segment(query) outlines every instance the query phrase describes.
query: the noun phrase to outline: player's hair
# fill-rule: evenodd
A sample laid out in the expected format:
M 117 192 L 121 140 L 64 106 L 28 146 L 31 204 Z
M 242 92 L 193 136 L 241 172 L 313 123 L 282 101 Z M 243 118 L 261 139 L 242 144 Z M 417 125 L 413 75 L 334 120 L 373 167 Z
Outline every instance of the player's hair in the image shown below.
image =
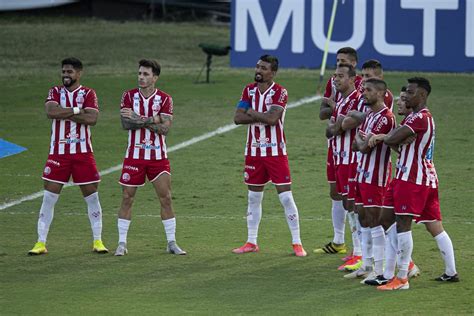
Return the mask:
M 402 86 L 401 88 L 401 92 L 406 92 L 407 88 L 406 86 Z
M 271 65 L 271 70 L 276 72 L 278 70 L 279 64 L 279 62 L 278 57 L 266 54 L 260 57 L 259 60 L 270 63 Z
M 354 48 L 350 47 L 342 47 L 337 51 L 336 55 L 339 54 L 346 54 L 353 58 L 357 63 L 358 61 L 358 57 L 357 52 Z
M 374 78 L 370 78 L 365 81 L 366 85 L 368 83 L 373 84 L 376 88 L 377 90 L 382 91 L 386 91 L 387 87 L 387 86 L 386 82 L 380 79 Z
M 427 93 L 429 95 L 431 91 L 431 86 L 429 80 L 425 79 L 427 78 L 419 77 L 413 77 L 408 79 L 407 78 L 408 83 L 412 83 L 417 84 L 417 86 L 424 89 Z
M 139 61 L 139 67 L 144 67 L 151 68 L 154 75 L 159 76 L 161 72 L 161 67 L 157 60 L 151 59 L 143 59 Z
M 362 66 L 362 69 L 375 69 L 373 70 L 379 74 L 379 75 L 383 73 L 383 69 L 382 65 L 379 61 L 374 59 L 369 59 L 371 60 L 367 60 Z
M 341 64 L 336 67 L 338 68 L 348 68 L 348 73 L 349 77 L 354 77 L 356 76 L 356 72 L 353 66 L 349 64 Z
M 70 57 L 63 59 L 61 63 L 62 66 L 67 65 L 71 65 L 74 69 L 78 70 L 82 70 L 83 69 L 83 65 L 81 61 L 78 59 L 74 57 Z

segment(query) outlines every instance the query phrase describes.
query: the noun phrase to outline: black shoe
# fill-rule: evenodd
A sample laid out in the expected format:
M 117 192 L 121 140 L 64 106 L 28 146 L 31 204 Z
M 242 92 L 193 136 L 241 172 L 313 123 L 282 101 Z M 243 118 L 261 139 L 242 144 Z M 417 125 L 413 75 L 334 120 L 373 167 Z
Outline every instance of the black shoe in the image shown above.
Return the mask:
M 439 277 L 435 278 L 436 281 L 447 282 L 458 282 L 460 281 L 457 273 L 453 276 L 449 276 L 445 273 L 444 273 Z
M 385 278 L 384 277 L 383 275 L 379 275 L 374 279 L 370 279 L 365 281 L 366 286 L 367 285 L 371 285 L 376 286 L 383 285 L 387 284 L 389 280 Z

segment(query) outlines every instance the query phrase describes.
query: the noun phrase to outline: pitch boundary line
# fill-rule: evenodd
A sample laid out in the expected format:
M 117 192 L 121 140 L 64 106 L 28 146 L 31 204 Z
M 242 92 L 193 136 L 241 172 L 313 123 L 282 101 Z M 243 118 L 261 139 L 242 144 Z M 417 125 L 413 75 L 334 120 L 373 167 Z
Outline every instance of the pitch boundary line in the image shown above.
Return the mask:
M 197 136 L 173 146 L 169 147 L 167 151 L 170 153 L 192 145 L 218 135 L 226 133 L 237 128 L 242 125 L 229 124 L 224 126 L 220 127 L 213 131 Z M 44 195 L 44 191 L 41 191 L 25 196 L 7 203 L 0 204 L 0 210 L 4 210 L 16 205 L 18 205 L 24 202 L 36 199 Z M 314 95 L 316 96 L 306 97 L 291 103 L 287 105 L 287 109 L 293 108 L 309 103 L 319 100 L 322 97 L 319 95 Z M 120 170 L 122 166 L 122 163 L 99 172 L 100 176 L 104 176 L 114 172 Z M 74 185 L 72 183 L 68 183 L 63 186 L 63 189 Z

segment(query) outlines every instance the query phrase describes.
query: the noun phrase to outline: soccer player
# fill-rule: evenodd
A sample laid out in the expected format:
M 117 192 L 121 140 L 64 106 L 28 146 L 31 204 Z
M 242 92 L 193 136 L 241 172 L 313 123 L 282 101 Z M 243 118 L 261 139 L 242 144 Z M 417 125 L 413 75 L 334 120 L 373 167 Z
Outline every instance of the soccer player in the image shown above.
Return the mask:
M 372 59 L 365 61 L 362 67 L 362 79 L 363 77 L 362 83 L 369 79 L 373 78 L 377 79 L 384 80 L 382 64 L 378 60 Z M 389 108 L 393 113 L 393 93 L 387 88 L 384 98 L 384 102 L 385 106 Z M 363 88 L 363 84 L 359 87 Z M 361 89 L 361 93 L 362 91 L 364 89 Z
M 343 204 L 342 196 L 337 192 L 333 153 L 329 139 L 328 144 L 328 150 L 326 166 L 327 168 L 327 180 L 329 184 L 330 197 L 332 201 L 332 218 L 334 234 L 333 240 L 325 245 L 314 250 L 314 253 L 326 254 L 334 254 L 338 253 L 343 254 L 347 252 L 345 244 L 345 220 L 347 211 Z M 321 104 L 319 117 L 322 120 L 330 119 L 333 111 L 336 106 L 336 102 L 340 97 L 335 85 L 335 77 L 333 76 L 327 81 L 326 88 Z M 350 64 L 355 70 L 358 60 L 357 51 L 350 47 L 343 47 L 336 52 L 336 66 L 343 64 Z M 353 255 L 360 256 L 360 243 L 356 231 L 352 235 L 354 251 Z M 355 88 L 358 89 L 363 77 L 356 75 L 354 79 Z M 348 256 L 345 261 L 352 264 L 355 259 L 352 256 Z M 350 213 L 349 221 L 352 229 L 355 223 Z
M 173 102 L 171 96 L 155 87 L 161 71 L 161 67 L 158 61 L 143 59 L 139 62 L 138 75 L 138 87 L 123 93 L 120 110 L 122 127 L 128 131 L 128 144 L 122 169 L 122 173 L 119 182 L 122 186 L 123 193 L 121 206 L 118 215 L 119 244 L 114 255 L 119 256 L 127 255 L 127 235 L 131 221 L 132 206 L 138 187 L 143 186 L 147 177 L 153 185 L 161 206 L 161 217 L 167 240 L 167 253 L 186 256 L 186 252 L 177 245 L 175 236 L 176 232 L 176 219 L 172 208 L 171 193 L 171 179 L 170 166 L 167 155 L 165 138 L 171 128 L 173 116 Z
M 344 64 L 340 64 L 336 70 L 336 74 L 334 80 L 337 91 L 341 96 L 334 109 L 326 131 L 326 135 L 330 141 L 334 162 L 336 182 L 336 189 L 338 194 L 342 195 L 345 208 L 347 208 L 347 196 L 349 187 L 350 167 L 354 154 L 351 148 L 352 142 L 355 136 L 355 128 L 358 125 L 350 126 L 343 126 L 342 123 L 349 112 L 355 110 L 360 101 L 360 94 L 355 87 L 354 80 L 356 75 L 355 70 L 352 65 Z M 334 248 L 334 244 L 328 244 L 321 251 L 327 252 L 324 249 Z M 321 253 L 317 248 L 314 252 Z M 352 227 L 355 223 L 350 221 Z M 355 253 L 354 256 L 359 254 Z
M 258 59 L 255 70 L 255 82 L 247 85 L 244 89 L 234 117 L 235 124 L 248 124 L 248 133 L 245 154 L 244 180 L 248 187 L 248 205 L 247 216 L 248 238 L 246 243 L 241 247 L 233 249 L 233 253 L 239 254 L 260 251 L 257 242 L 259 224 L 262 216 L 262 203 L 265 185 L 269 182 L 274 183 L 280 201 L 284 209 L 288 225 L 291 233 L 293 250 L 296 256 L 303 257 L 307 255 L 302 245 L 300 236 L 299 217 L 298 210 L 294 201 L 291 189 L 291 177 L 288 162 L 284 129 L 284 119 L 288 97 L 286 89 L 273 81 L 278 69 L 279 62 L 276 56 L 264 55 Z
M 107 253 L 108 249 L 103 244 L 101 239 L 102 227 L 102 210 L 99 200 L 98 191 L 98 185 L 100 178 L 94 158 L 91 140 L 91 131 L 90 127 L 96 124 L 99 112 L 97 97 L 94 90 L 80 84 L 83 68 L 82 61 L 72 57 L 62 60 L 62 81 L 63 85 L 52 87 L 46 99 L 45 106 L 47 117 L 52 120 L 51 140 L 49 153 L 43 173 L 44 185 L 44 195 L 38 219 L 38 241 L 28 253 L 30 255 L 39 255 L 47 253 L 46 243 L 48 232 L 54 216 L 54 208 L 64 184 L 68 182 L 71 176 L 75 185 L 79 186 L 86 202 L 93 235 L 93 251 L 99 253 Z
M 356 203 L 361 228 L 363 264 L 361 268 L 345 276 L 347 278 L 366 277 L 367 281 L 383 274 L 384 249 L 385 243 L 385 233 L 380 221 L 385 190 L 390 177 L 390 148 L 382 142 L 371 148 L 368 143 L 375 134 L 388 134 L 395 126 L 395 118 L 384 102 L 384 98 L 387 88 L 386 83 L 382 80 L 373 78 L 364 80 L 364 89 L 363 94 L 364 104 L 370 109 L 353 142 L 353 149 L 362 153 L 359 158 L 356 179 Z M 374 262 L 376 271 L 371 270 Z
M 435 126 L 433 118 L 427 106 L 427 100 L 431 90 L 431 85 L 427 79 L 420 77 L 409 78 L 406 93 L 406 106 L 412 108 L 414 112 L 408 116 L 401 126 L 389 133 L 384 139 L 384 143 L 390 146 L 401 145 L 393 187 L 394 210 L 396 215 L 397 231 L 396 239 L 393 233 L 388 235 L 397 246 L 399 256 L 397 260 L 399 269 L 397 276 L 384 285 L 378 286 L 378 290 L 400 290 L 409 288 L 408 275 L 408 270 L 413 248 L 413 241 L 411 231 L 411 223 L 414 218 L 417 223 L 424 223 L 427 229 L 435 239 L 445 264 L 445 272 L 434 280 L 448 282 L 458 282 L 459 278 L 455 266 L 454 249 L 450 238 L 443 228 L 438 196 L 438 181 L 436 171 L 433 162 L 433 155 L 435 135 Z M 405 139 L 416 135 L 414 142 L 404 144 Z

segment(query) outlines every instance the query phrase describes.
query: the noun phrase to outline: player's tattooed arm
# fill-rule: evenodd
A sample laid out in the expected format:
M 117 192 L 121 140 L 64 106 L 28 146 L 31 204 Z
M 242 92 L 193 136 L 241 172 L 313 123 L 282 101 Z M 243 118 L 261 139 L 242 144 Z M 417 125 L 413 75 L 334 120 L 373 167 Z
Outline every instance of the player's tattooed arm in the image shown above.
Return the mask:
M 329 139 L 335 136 L 335 123 L 331 118 L 328 122 L 328 124 L 326 130 L 326 137 Z
M 369 154 L 372 150 L 372 149 L 369 145 L 370 140 L 374 135 L 370 133 L 366 135 L 360 131 L 356 134 L 353 144 L 352 142 L 352 149 L 355 151 L 359 151 L 364 154 Z
M 172 116 L 170 115 L 161 114 L 160 116 L 154 117 L 154 123 L 148 126 L 147 128 L 156 133 L 162 135 L 167 135 L 171 127 L 172 121 Z
M 98 110 L 89 108 L 85 108 L 87 109 L 80 109 L 80 110 L 79 114 L 74 115 L 68 119 L 77 123 L 93 126 L 96 125 L 98 118 L 99 114 Z
M 409 140 L 411 136 L 416 136 L 416 135 L 412 129 L 407 126 L 402 125 L 394 129 L 388 134 L 384 137 L 384 143 L 393 148 L 394 147 L 400 145 Z
M 344 131 L 353 129 L 360 125 L 365 120 L 366 114 L 358 111 L 352 110 L 354 111 L 350 111 L 344 119 L 341 126 Z
M 45 103 L 45 108 L 46 114 L 49 119 L 70 119 L 74 114 L 73 108 L 64 108 L 60 107 L 58 103 L 53 101 L 49 101 Z
M 330 118 L 335 107 L 335 102 L 333 99 L 329 98 L 323 97 L 321 102 L 319 116 L 320 120 L 325 120 Z
M 271 106 L 269 110 L 268 111 L 264 113 L 258 112 L 252 109 L 248 109 L 247 114 L 255 120 L 255 121 L 263 123 L 267 125 L 271 125 L 272 126 L 277 124 L 280 118 L 281 118 L 284 111 L 284 108 L 279 106 Z
M 249 124 L 257 122 L 254 118 L 253 118 L 247 113 L 248 109 L 238 108 L 237 107 L 234 117 L 234 122 L 236 125 L 245 124 Z
M 120 110 L 122 127 L 127 130 L 134 130 L 149 126 L 150 125 L 154 123 L 154 117 L 144 117 L 137 114 L 131 109 L 129 108 L 124 108 Z

